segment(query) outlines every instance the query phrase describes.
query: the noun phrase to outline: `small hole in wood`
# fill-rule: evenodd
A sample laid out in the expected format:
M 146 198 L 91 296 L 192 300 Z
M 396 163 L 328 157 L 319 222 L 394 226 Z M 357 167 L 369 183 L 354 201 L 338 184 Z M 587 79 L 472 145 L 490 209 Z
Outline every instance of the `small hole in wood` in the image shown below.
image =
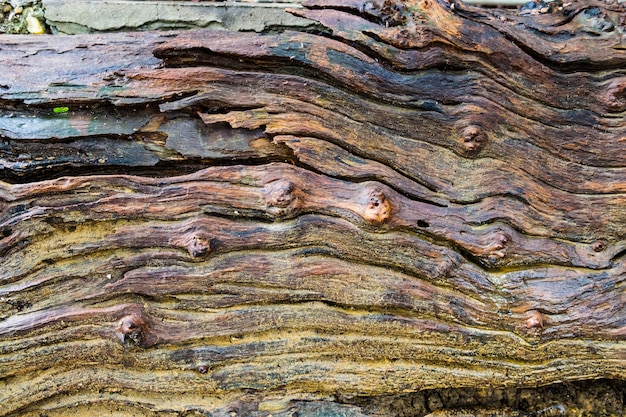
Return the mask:
M 421 228 L 428 228 L 430 225 L 427 221 L 423 220 L 418 220 L 417 222 L 417 226 Z

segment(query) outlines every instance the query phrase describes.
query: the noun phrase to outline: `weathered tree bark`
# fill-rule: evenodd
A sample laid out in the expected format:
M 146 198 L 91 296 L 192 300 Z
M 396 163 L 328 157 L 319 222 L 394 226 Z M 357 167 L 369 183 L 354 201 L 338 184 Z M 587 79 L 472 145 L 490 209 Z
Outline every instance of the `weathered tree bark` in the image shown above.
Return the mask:
M 326 28 L 318 33 L 288 32 L 272 35 L 204 31 L 53 37 L 0 37 L 0 177 L 0 416 L 79 413 L 111 410 L 138 415 L 200 415 L 218 410 L 264 415 L 299 400 L 321 400 L 403 393 L 442 387 L 528 387 L 570 380 L 604 378 L 623 379 L 626 371 L 626 208 L 626 36 L 623 4 L 582 1 L 522 11 L 484 9 L 432 0 L 383 1 L 312 0 L 295 13 L 320 22 Z

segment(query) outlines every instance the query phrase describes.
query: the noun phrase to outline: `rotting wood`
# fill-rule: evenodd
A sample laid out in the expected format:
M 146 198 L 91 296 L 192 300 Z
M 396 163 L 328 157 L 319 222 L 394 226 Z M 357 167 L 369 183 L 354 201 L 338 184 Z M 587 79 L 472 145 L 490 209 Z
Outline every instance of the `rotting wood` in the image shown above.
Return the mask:
M 395 394 L 446 387 L 524 387 L 595 378 L 623 379 L 626 368 L 626 299 L 624 288 L 626 153 L 626 52 L 624 6 L 617 3 L 574 2 L 546 11 L 487 10 L 445 1 L 318 1 L 293 12 L 325 25 L 323 33 L 288 32 L 270 35 L 202 31 L 57 37 L 0 37 L 0 101 L 0 254 L 0 416 L 63 414 L 74 407 L 117 408 L 127 413 L 197 415 L 208 412 L 265 415 L 295 402 Z

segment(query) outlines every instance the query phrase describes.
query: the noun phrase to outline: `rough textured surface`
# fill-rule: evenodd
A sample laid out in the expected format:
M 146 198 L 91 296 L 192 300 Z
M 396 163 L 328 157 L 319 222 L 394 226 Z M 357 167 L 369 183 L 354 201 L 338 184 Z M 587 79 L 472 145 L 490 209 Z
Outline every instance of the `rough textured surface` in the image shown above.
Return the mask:
M 45 10 L 46 21 L 54 33 L 70 34 L 119 31 L 178 29 L 200 28 L 262 32 L 282 28 L 301 28 L 310 26 L 314 22 L 291 15 L 283 10 L 288 6 L 296 7 L 299 2 L 292 1 L 263 3 L 234 1 L 204 2 L 179 1 L 89 0 L 41 0 Z
M 0 416 L 114 412 L 137 415 L 293 415 L 358 415 L 378 412 L 355 399 L 400 395 L 425 390 L 489 386 L 500 391 L 587 379 L 623 380 L 626 368 L 626 298 L 624 288 L 626 152 L 626 49 L 623 5 L 577 1 L 548 12 L 493 10 L 435 1 L 317 1 L 293 12 L 326 25 L 324 32 L 263 35 L 205 31 L 53 37 L 2 37 L 0 111 Z M 587 415 L 578 408 L 510 400 L 489 415 Z M 435 400 L 416 414 L 455 415 Z M 608 381 L 618 398 L 624 385 Z M 453 407 L 482 406 L 468 401 Z

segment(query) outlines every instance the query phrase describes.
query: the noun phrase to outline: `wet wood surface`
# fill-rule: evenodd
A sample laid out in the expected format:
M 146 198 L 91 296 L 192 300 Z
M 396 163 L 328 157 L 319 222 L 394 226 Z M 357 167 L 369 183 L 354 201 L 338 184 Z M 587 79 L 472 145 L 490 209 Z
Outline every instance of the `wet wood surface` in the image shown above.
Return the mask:
M 626 27 L 623 4 L 582 1 L 520 10 L 486 9 L 442 1 L 310 1 L 293 13 L 322 23 L 323 31 L 258 34 L 204 31 L 55 36 L 0 36 L 0 417 L 117 409 L 135 415 L 264 415 L 289 408 L 290 402 L 395 394 L 442 387 L 528 387 L 570 380 L 625 377 L 626 363 L 625 251 L 626 247 Z

